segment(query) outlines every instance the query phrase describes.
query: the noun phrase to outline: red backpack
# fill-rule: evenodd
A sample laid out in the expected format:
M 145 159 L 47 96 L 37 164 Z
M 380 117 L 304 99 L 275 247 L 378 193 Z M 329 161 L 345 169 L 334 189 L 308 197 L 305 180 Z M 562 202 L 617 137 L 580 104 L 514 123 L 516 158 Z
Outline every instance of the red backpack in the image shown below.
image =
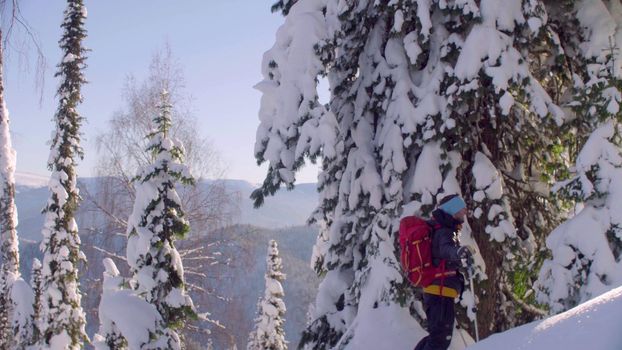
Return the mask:
M 416 287 L 426 287 L 431 284 L 434 279 L 441 278 L 441 284 L 444 277 L 448 275 L 445 270 L 445 261 L 443 258 L 438 267 L 434 266 L 432 262 L 432 233 L 441 226 L 436 223 L 433 228 L 427 221 L 419 217 L 412 216 L 401 218 L 399 232 L 399 239 L 401 254 L 400 260 L 403 270 L 407 276 L 408 280 Z

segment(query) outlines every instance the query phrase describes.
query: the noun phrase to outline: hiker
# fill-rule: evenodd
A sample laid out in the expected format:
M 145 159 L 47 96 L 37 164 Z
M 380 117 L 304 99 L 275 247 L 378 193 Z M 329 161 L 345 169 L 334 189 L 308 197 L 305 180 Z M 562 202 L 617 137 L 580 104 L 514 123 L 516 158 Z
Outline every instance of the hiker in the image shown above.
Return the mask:
M 455 316 L 454 309 L 454 299 L 462 294 L 464 287 L 464 278 L 458 270 L 464 260 L 470 266 L 473 262 L 471 248 L 459 244 L 458 235 L 467 214 L 467 209 L 464 201 L 459 195 L 448 195 L 441 200 L 438 207 L 433 213 L 432 225 L 436 228 L 432 234 L 432 262 L 436 267 L 444 263 L 446 272 L 443 277 L 437 278 L 428 286 L 423 289 L 424 293 L 423 297 L 424 307 L 427 318 L 427 328 L 429 335 L 423 338 L 416 346 L 414 350 L 445 350 L 450 346 L 454 325 Z

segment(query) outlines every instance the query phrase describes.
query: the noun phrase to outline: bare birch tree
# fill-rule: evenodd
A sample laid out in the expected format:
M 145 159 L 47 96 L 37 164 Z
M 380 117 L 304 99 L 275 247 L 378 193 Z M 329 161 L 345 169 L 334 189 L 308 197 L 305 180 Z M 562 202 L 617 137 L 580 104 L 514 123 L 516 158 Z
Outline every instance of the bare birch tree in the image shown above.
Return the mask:
M 164 49 L 154 54 L 149 69 L 149 76 L 142 83 L 130 74 L 127 78 L 123 92 L 125 107 L 115 112 L 108 124 L 109 129 L 98 135 L 96 140 L 99 157 L 96 172 L 99 177 L 95 193 L 87 193 L 86 197 L 96 208 L 107 216 L 108 220 L 100 224 L 105 232 L 123 232 L 126 226 L 125 219 L 130 212 L 135 196 L 135 191 L 132 180 L 138 168 L 147 164 L 149 160 L 144 150 L 147 144 L 145 137 L 154 127 L 152 118 L 158 113 L 156 108 L 161 90 L 169 91 L 172 108 L 171 113 L 175 122 L 171 129 L 171 135 L 184 143 L 187 163 L 198 182 L 197 186 L 186 186 L 180 190 L 181 199 L 193 228 L 192 234 L 204 233 L 218 227 L 226 226 L 236 208 L 237 201 L 227 193 L 223 182 L 218 180 L 224 173 L 218 154 L 210 141 L 199 133 L 198 120 L 192 112 L 192 99 L 186 94 L 184 76 L 179 64 L 174 58 L 170 48 L 167 44 Z

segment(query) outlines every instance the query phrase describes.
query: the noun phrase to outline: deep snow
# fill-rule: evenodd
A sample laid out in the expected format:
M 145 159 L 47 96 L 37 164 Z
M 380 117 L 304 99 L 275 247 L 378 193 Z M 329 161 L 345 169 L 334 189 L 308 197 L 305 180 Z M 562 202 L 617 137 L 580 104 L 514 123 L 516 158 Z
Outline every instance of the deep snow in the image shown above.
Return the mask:
M 475 344 L 471 337 L 462 330 L 455 330 L 449 350 L 584 350 L 622 350 L 622 287 L 618 287 L 563 313 L 493 335 Z M 418 341 L 428 333 L 408 315 L 408 310 L 395 306 L 381 307 L 366 312 L 365 317 L 360 317 L 352 327 L 358 329 L 345 349 L 361 350 L 382 349 L 410 350 L 414 348 Z M 391 338 L 390 345 L 386 340 Z
M 490 337 L 468 348 L 470 350 L 551 350 L 555 349 L 574 350 L 622 350 L 622 287 L 618 287 L 563 313 L 551 317 L 543 320 L 533 322 Z

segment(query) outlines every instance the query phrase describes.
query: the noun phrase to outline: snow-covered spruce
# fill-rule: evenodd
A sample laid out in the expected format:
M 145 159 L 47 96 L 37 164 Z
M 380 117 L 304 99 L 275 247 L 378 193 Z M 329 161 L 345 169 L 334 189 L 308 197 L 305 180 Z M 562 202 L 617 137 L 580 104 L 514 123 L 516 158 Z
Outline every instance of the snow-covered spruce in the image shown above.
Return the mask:
M 148 135 L 150 141 L 146 151 L 152 155 L 152 163 L 140 169 L 135 179 L 136 195 L 133 211 L 128 220 L 128 229 L 127 259 L 132 275 L 130 286 L 149 303 L 155 306 L 161 317 L 148 342 L 141 347 L 147 349 L 156 348 L 181 349 L 181 342 L 177 330 L 182 328 L 187 319 L 197 317 L 193 303 L 185 288 L 183 264 L 174 243 L 176 238 L 182 238 L 190 229 L 189 222 L 185 219 L 180 200 L 174 186 L 179 182 L 186 185 L 193 184 L 194 180 L 183 161 L 184 149 L 180 142 L 169 137 L 169 128 L 171 127 L 170 106 L 167 93 L 163 92 L 159 116 L 154 119 L 157 129 Z
M 56 129 L 53 135 L 48 163 L 51 174 L 49 183 L 50 197 L 44 209 L 45 217 L 41 247 L 43 252 L 41 310 L 42 316 L 40 346 L 62 349 L 79 349 L 88 338 L 85 331 L 85 315 L 81 306 L 81 294 L 79 288 L 78 263 L 86 258 L 80 250 L 80 239 L 78 235 L 78 228 L 74 217 L 78 206 L 79 194 L 76 185 L 76 161 L 84 155 L 80 143 L 80 128 L 83 118 L 78 114 L 77 107 L 82 100 L 81 86 L 86 82 L 82 72 L 85 66 L 86 50 L 81 44 L 86 35 L 84 24 L 87 12 L 82 0 L 68 0 L 64 20 L 62 24 L 63 34 L 59 44 L 64 56 L 59 65 L 56 76 L 60 77 L 60 85 L 57 92 L 59 103 L 55 116 Z
M 102 293 L 98 313 L 100 323 L 99 332 L 93 337 L 94 345 L 97 350 L 110 349 L 127 349 L 128 345 L 127 341 L 119 329 L 116 322 L 108 315 L 118 316 L 119 319 L 124 320 L 134 315 L 135 310 L 128 305 L 122 305 L 122 307 L 117 307 L 109 305 L 115 294 L 122 289 L 125 282 L 119 274 L 117 267 L 111 259 L 105 258 L 103 262 L 105 270 L 103 274 Z M 141 324 L 135 324 L 133 328 L 137 329 L 137 333 L 142 330 Z M 145 332 L 146 334 L 145 343 L 148 339 L 149 333 Z M 143 302 L 145 300 L 138 299 Z
M 21 333 L 20 328 L 13 330 L 13 323 L 15 319 L 13 303 L 15 303 L 11 298 L 13 291 L 14 283 L 20 279 L 19 266 L 19 255 L 18 240 L 16 231 L 17 221 L 17 211 L 15 205 L 15 181 L 14 177 L 15 167 L 15 152 L 12 145 L 9 127 L 9 116 L 4 95 L 3 63 L 4 49 L 1 45 L 2 39 L 2 33 L 0 33 L 0 257 L 2 265 L 0 269 L 0 348 L 11 348 L 16 346 L 17 342 L 15 335 Z
M 411 317 L 421 322 L 423 311 L 402 277 L 396 258 L 395 235 L 401 215 L 428 214 L 441 197 L 457 192 L 465 197 L 477 216 L 463 230 L 462 241 L 483 251 L 475 258 L 487 293 L 478 295 L 481 309 L 491 317 L 480 319 L 480 329 L 486 334 L 532 319 L 534 315 L 514 303 L 516 281 L 527 285 L 534 276 L 532 261 L 547 232 L 556 224 L 557 209 L 548 199 L 548 186 L 555 178 L 548 165 L 560 157 L 549 147 L 565 116 L 549 93 L 563 94 L 571 85 L 564 75 L 563 48 L 543 2 L 534 0 L 435 2 L 427 0 L 382 2 L 372 1 L 301 0 L 290 2 L 284 24 L 278 31 L 275 45 L 265 54 L 262 69 L 264 80 L 256 86 L 263 93 L 255 151 L 258 162 L 268 161 L 269 169 L 262 188 L 253 193 L 257 204 L 282 186 L 292 187 L 296 172 L 306 160 L 321 158 L 323 168 L 318 180 L 321 202 L 311 219 L 321 227 L 311 264 L 322 277 L 312 322 L 302 336 L 302 346 L 315 349 L 342 347 L 357 343 L 359 320 L 381 306 L 396 312 L 418 310 Z M 329 106 L 322 106 L 317 99 L 317 77 L 326 74 L 332 92 Z M 391 327 L 377 327 L 379 338 L 391 337 Z M 475 299 L 472 295 L 463 301 L 471 306 Z M 533 61 L 535 51 L 544 61 Z M 284 10 L 284 1 L 275 5 Z
M 259 301 L 258 308 L 258 314 L 255 320 L 255 328 L 250 334 L 247 350 L 283 350 L 287 349 L 287 343 L 285 339 L 284 327 L 286 307 L 283 301 L 284 293 L 282 283 L 286 276 L 282 272 L 282 261 L 279 255 L 277 243 L 275 240 L 270 240 L 269 245 L 267 259 L 267 268 L 265 278 L 265 290 L 263 298 Z
M 582 73 L 575 75 L 575 99 L 571 105 L 576 113 L 575 141 L 580 147 L 570 178 L 560 183 L 556 189 L 562 197 L 581 203 L 572 217 L 555 229 L 547 239 L 546 243 L 553 256 L 544 262 L 536 286 L 539 301 L 548 305 L 553 313 L 564 311 L 622 284 L 622 178 L 622 111 L 620 107 L 622 100 L 622 56 L 619 52 L 622 42 L 622 5 L 617 2 L 608 8 L 603 2 L 597 1 L 590 6 L 582 2 L 577 5 L 577 16 L 581 22 L 580 28 L 585 28 L 580 52 L 587 62 Z M 587 138 L 580 128 L 588 130 Z
M 43 293 L 42 289 L 42 265 L 38 258 L 33 258 L 31 277 L 30 285 L 33 291 L 33 299 L 31 319 L 30 323 L 31 327 L 28 340 L 26 344 L 32 346 L 39 344 L 41 337 L 41 333 L 40 329 L 41 323 L 41 313 L 42 309 L 41 304 L 41 297 Z
M 281 11 L 286 16 L 293 5 L 297 0 L 278 0 L 273 4 L 271 8 L 272 12 L 276 12 Z
M 304 163 L 304 156 L 314 157 L 320 155 L 320 149 L 326 146 L 326 139 L 335 134 L 336 123 L 332 114 L 328 112 L 324 106 L 319 103 L 316 88 L 316 77 L 324 71 L 321 60 L 315 55 L 316 44 L 325 38 L 321 9 L 316 8 L 313 13 L 294 11 L 286 20 L 286 24 L 277 32 L 277 41 L 272 49 L 264 54 L 262 70 L 265 79 L 254 87 L 263 93 L 259 116 L 261 122 L 258 129 L 255 147 L 255 156 L 259 162 L 269 161 L 268 173 L 262 187 L 256 190 L 252 195 L 256 206 L 262 205 L 264 196 L 273 194 L 283 185 L 291 188 L 295 181 L 295 173 Z M 291 140 L 300 140 L 294 147 Z
M 259 349 L 260 347 L 258 342 L 256 329 L 254 329 L 249 333 L 247 345 L 247 349 Z M 262 310 L 261 306 L 262 298 L 260 297 L 257 302 L 256 309 L 256 314 L 259 315 L 261 314 L 261 310 Z
M 94 345 L 97 350 L 141 349 L 146 347 L 152 335 L 156 334 L 158 328 L 162 321 L 160 314 L 154 305 L 149 303 L 134 290 L 129 289 L 128 281 L 119 275 L 119 271 L 111 259 L 107 258 L 103 261 L 105 267 L 102 296 L 100 301 L 99 310 L 100 329 L 94 337 Z
M 12 310 L 12 322 L 11 324 L 13 332 L 14 346 L 15 349 L 25 349 L 27 345 L 32 338 L 33 330 L 33 309 L 34 295 L 33 290 L 29 284 L 21 277 L 15 281 L 11 290 Z

